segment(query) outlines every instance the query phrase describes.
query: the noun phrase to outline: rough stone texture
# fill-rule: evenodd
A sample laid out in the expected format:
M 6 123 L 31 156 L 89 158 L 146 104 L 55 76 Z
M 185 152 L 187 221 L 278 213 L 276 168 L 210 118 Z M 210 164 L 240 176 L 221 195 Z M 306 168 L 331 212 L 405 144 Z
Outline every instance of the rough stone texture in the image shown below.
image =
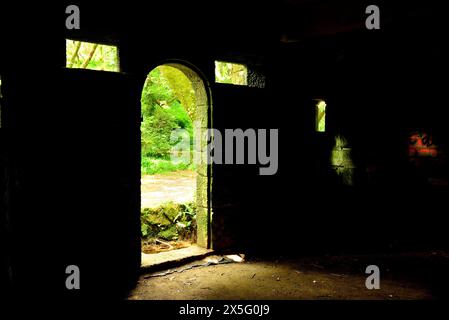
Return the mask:
M 348 186 L 353 186 L 356 167 L 353 160 L 352 153 L 352 149 L 350 146 L 350 144 L 346 138 L 340 135 L 336 135 L 335 140 L 335 145 L 331 152 L 331 164 L 333 169 L 339 178 L 342 184 Z
M 195 138 L 195 144 L 194 158 L 196 162 L 197 169 L 196 192 L 197 222 L 197 244 L 205 249 L 209 247 L 208 231 L 209 225 L 209 204 L 208 197 L 210 182 L 208 175 L 207 154 L 207 131 L 209 119 L 209 111 L 210 101 L 208 100 L 207 89 L 204 82 L 196 72 L 185 66 L 178 64 L 171 65 L 182 71 L 190 80 L 195 93 L 196 103 L 196 110 L 194 119 L 195 133 L 197 135 Z
M 346 148 L 344 149 L 334 149 L 332 152 L 333 165 L 336 167 L 355 168 L 354 164 L 353 163 L 351 154 L 352 150 L 350 148 Z
M 197 178 L 197 182 L 196 191 L 197 189 L 196 198 L 196 205 L 199 207 L 208 208 L 209 203 L 207 194 L 208 182 L 207 176 L 202 176 L 198 175 Z
M 208 105 L 202 104 L 201 105 L 197 105 L 197 112 L 196 116 L 195 121 L 197 121 L 197 125 L 201 127 L 202 128 L 207 128 L 208 126 Z
M 209 247 L 208 242 L 208 234 L 209 218 L 208 210 L 207 206 L 206 208 L 200 206 L 198 207 L 197 208 L 197 245 L 198 245 L 204 248 L 208 248 Z
M 250 66 L 248 67 L 247 82 L 249 87 L 264 88 L 266 84 L 266 78 L 262 71 L 258 68 L 256 67 Z

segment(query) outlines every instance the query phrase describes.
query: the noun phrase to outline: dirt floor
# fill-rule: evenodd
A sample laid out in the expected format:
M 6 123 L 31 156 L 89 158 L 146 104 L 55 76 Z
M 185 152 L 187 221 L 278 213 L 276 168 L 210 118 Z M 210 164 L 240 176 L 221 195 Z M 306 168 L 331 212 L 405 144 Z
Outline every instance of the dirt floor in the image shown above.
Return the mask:
M 141 177 L 141 208 L 153 208 L 167 202 L 182 203 L 187 203 L 193 201 L 196 188 L 196 172 L 192 171 L 177 171 L 168 173 L 152 175 L 146 175 Z
M 162 276 L 151 277 L 147 275 L 141 276 L 138 285 L 129 296 L 129 300 L 203 300 L 214 299 L 218 300 L 301 299 L 428 299 L 443 297 L 449 276 L 445 276 L 449 265 L 449 254 L 442 252 L 366 256 L 325 256 L 302 258 L 249 258 L 246 262 L 213 265 L 193 268 L 182 272 L 177 272 Z M 365 268 L 372 264 L 378 265 L 381 271 L 381 288 L 377 290 L 368 290 L 365 286 L 366 275 Z

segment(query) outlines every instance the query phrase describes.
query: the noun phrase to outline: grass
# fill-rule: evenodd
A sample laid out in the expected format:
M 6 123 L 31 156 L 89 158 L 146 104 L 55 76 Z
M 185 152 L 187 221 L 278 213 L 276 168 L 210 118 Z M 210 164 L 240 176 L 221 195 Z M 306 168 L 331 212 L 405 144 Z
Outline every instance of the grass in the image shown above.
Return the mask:
M 189 164 L 175 164 L 169 159 L 160 159 L 156 158 L 142 157 L 141 162 L 141 175 L 151 175 L 163 173 L 176 171 L 183 170 L 195 170 L 195 167 L 193 163 Z

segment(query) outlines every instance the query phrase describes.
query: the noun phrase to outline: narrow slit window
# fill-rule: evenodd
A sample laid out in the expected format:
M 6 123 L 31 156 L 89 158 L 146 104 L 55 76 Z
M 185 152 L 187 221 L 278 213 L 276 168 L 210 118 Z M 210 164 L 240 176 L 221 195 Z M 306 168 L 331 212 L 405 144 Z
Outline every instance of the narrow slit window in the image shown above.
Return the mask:
M 316 104 L 316 131 L 319 132 L 325 132 L 326 128 L 326 109 L 327 103 L 323 100 L 318 100 Z
M 72 40 L 66 39 L 66 67 L 71 68 L 86 69 L 119 72 L 118 54 L 117 46 L 104 45 L 96 43 L 92 43 Z
M 219 61 L 215 61 L 215 81 L 218 83 L 238 85 L 248 86 L 248 70 L 246 65 L 228 62 Z

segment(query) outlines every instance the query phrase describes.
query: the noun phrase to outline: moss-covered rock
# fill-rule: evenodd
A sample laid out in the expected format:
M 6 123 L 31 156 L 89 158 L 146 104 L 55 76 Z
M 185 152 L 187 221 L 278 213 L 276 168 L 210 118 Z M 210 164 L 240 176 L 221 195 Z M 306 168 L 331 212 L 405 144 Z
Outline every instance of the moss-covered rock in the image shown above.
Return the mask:
M 176 225 L 172 225 L 165 229 L 160 231 L 157 236 L 159 238 L 170 241 L 174 240 L 178 240 L 179 236 L 178 235 L 178 231 L 176 227 Z
M 156 208 L 146 208 L 141 211 L 141 233 L 144 238 L 158 238 L 166 240 L 172 240 L 185 239 L 194 240 L 196 237 L 196 210 L 193 203 L 183 204 L 167 203 Z

